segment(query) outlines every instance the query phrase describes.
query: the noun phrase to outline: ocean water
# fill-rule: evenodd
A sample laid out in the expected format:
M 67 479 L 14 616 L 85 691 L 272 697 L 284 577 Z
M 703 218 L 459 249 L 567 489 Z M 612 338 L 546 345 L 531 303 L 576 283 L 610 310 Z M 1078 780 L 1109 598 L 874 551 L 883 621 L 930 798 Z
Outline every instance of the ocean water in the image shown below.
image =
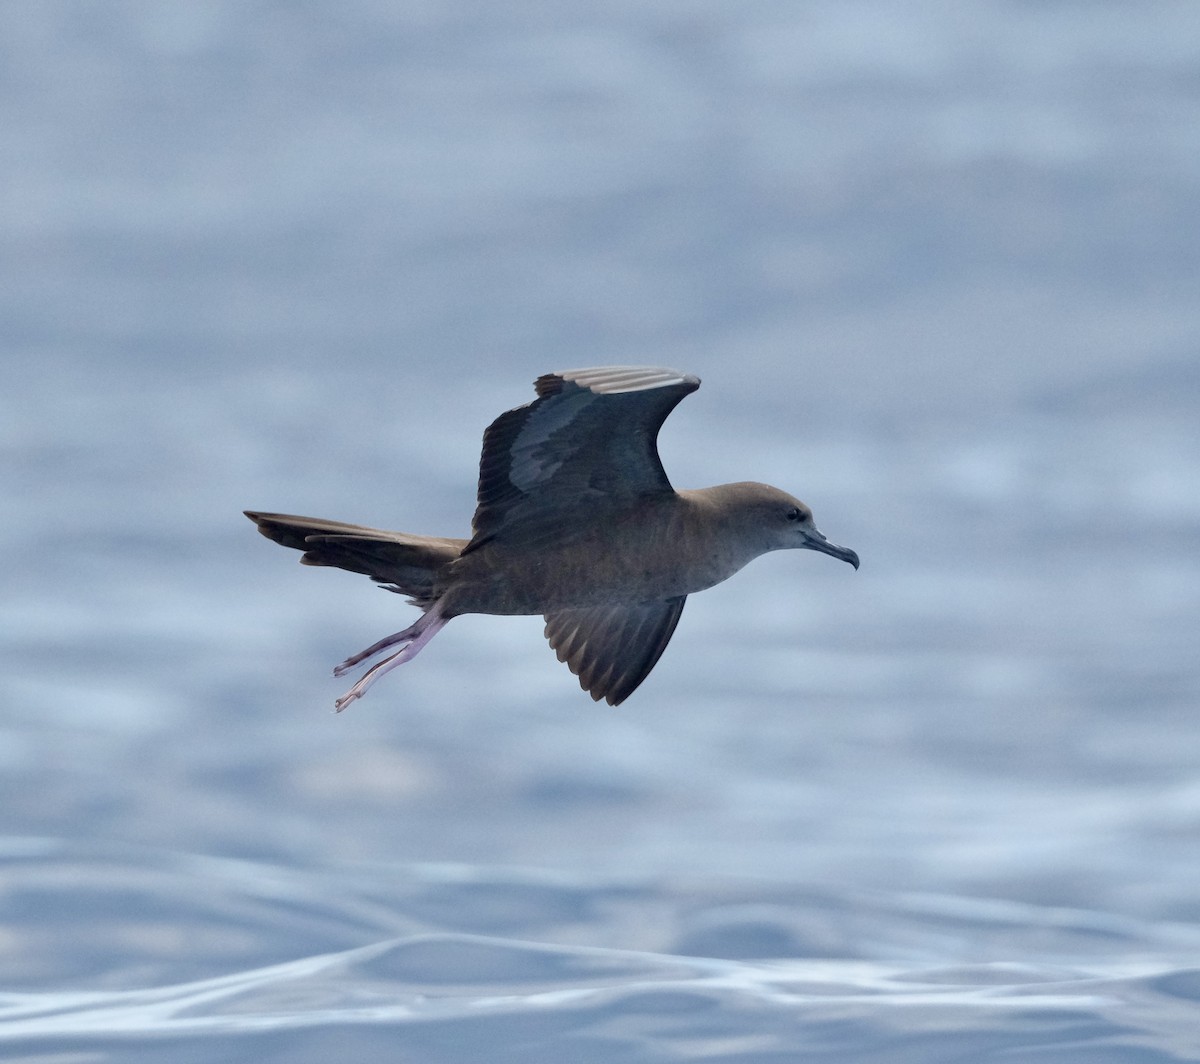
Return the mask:
M 1161 1064 L 1200 1060 L 1200 249 L 1200 10 L 1191 5 L 979 2 L 528 4 L 78 4 L 50 0 L 0 14 L 0 499 L 0 1058 L 49 1064 L 138 1061 L 1004 1061 Z M 241 509 L 279 510 L 452 536 L 468 529 L 481 431 L 544 371 L 607 362 L 675 365 L 705 380 L 666 422 L 659 449 L 677 487 L 760 478 L 804 497 L 829 537 L 860 552 L 861 571 L 799 551 L 769 556 L 689 603 L 669 650 L 642 688 L 618 709 L 593 705 L 544 643 L 538 618 L 462 618 L 340 716 L 332 664 L 413 619 L 412 609 L 352 574 L 307 568 L 256 534 Z

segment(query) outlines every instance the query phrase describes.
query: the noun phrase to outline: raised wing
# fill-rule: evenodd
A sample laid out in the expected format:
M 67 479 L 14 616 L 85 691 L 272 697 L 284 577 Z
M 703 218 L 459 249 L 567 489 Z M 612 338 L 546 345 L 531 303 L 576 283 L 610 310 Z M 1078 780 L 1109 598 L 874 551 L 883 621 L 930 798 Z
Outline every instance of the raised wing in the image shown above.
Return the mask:
M 499 416 L 485 432 L 481 458 L 478 499 L 468 551 L 500 535 L 523 533 L 536 539 L 579 528 L 585 515 L 600 516 L 606 510 L 643 496 L 672 491 L 655 445 L 662 422 L 683 397 L 699 387 L 699 378 L 668 369 L 643 367 L 601 367 L 543 375 L 535 383 L 538 399 Z
M 561 611 L 546 615 L 545 634 L 560 661 L 565 662 L 594 700 L 606 699 L 610 705 L 618 705 L 636 689 L 658 662 L 676 627 L 687 597 L 682 596 L 668 600 L 630 606 L 620 605 Z

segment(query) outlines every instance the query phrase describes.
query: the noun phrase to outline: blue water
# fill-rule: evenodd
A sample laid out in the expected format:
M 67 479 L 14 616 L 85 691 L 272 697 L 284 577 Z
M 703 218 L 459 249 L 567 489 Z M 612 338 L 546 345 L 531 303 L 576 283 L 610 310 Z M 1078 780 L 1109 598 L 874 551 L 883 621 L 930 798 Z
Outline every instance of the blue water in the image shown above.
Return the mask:
M 21 1062 L 264 1061 L 1168 1062 L 1200 1060 L 1200 247 L 1200 9 L 1189 3 L 560 4 L 74 4 L 47 0 L 0 16 L 0 551 L 0 1058 Z M 250 506 L 453 536 L 467 531 L 482 428 L 548 369 L 626 362 L 673 365 L 704 378 L 663 429 L 663 460 L 678 487 L 760 478 L 799 494 L 829 537 L 862 555 L 860 572 L 815 554 L 773 554 L 690 602 L 670 648 L 642 689 L 618 710 L 592 704 L 544 643 L 537 618 L 463 618 L 341 716 L 332 664 L 412 620 L 413 610 L 349 573 L 301 568 L 239 515 Z

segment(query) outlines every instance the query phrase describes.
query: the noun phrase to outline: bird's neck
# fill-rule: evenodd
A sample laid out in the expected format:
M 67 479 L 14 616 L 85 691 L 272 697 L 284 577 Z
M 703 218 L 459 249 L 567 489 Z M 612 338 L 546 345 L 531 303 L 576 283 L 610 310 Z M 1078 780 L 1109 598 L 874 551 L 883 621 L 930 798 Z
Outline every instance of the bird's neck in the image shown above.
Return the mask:
M 681 533 L 689 542 L 689 554 L 694 558 L 707 558 L 710 570 L 708 586 L 727 579 L 769 548 L 760 543 L 752 528 L 747 525 L 744 512 L 737 504 L 737 485 L 719 485 L 714 487 L 677 492 L 681 510 L 687 515 L 680 525 Z

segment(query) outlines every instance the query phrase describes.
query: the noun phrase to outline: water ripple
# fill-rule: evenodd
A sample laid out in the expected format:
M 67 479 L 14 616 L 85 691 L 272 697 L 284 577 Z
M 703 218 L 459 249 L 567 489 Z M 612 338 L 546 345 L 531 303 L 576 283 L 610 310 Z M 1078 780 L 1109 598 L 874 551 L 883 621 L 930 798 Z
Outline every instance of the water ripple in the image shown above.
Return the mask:
M 677 1060 L 695 1057 L 767 1062 L 809 1046 L 818 1060 L 848 1060 L 888 1047 L 888 1060 L 918 1060 L 941 1047 L 985 1046 L 1012 1054 L 1035 1045 L 1071 1053 L 1137 1050 L 1139 1061 L 1188 1059 L 1200 978 L 1183 960 L 1197 948 L 1196 932 L 1086 913 L 958 898 L 855 895 L 779 884 L 620 884 L 569 880 L 532 871 L 461 866 L 363 867 L 313 871 L 150 851 L 25 842 L 9 845 L 0 878 L 7 941 L 24 972 L 32 949 L 64 956 L 72 929 L 56 917 L 53 932 L 21 920 L 21 914 L 74 909 L 92 926 L 76 972 L 47 972 L 42 986 L 0 994 L 0 1041 L 11 1059 L 149 1060 L 168 1043 L 184 1060 L 320 1059 L 333 1042 L 366 1060 L 398 1046 L 422 1060 L 592 1059 Z M 444 929 L 380 936 L 383 926 L 430 926 L 407 903 L 467 888 L 506 896 L 510 911 L 561 892 L 577 904 L 545 907 L 543 924 L 528 937 Z M 724 953 L 736 947 L 739 922 L 748 929 L 741 945 L 751 954 L 771 923 L 780 941 L 793 921 L 824 921 L 834 956 L 711 956 L 594 944 L 602 941 L 691 942 L 725 917 Z M 955 953 L 987 958 L 1007 934 L 1018 942 L 1037 934 L 1060 963 L 982 960 L 932 964 Z M 265 958 L 290 940 L 293 956 L 273 963 L 232 964 L 228 933 L 232 926 L 248 957 Z M 564 941 L 563 913 L 587 910 L 594 919 L 575 924 L 574 942 Z M 112 899 L 137 885 L 139 905 L 133 914 Z M 160 978 L 223 963 L 226 970 L 200 978 Z M 306 951 L 303 946 L 340 937 L 359 944 Z M 152 913 L 160 935 L 129 934 Z

